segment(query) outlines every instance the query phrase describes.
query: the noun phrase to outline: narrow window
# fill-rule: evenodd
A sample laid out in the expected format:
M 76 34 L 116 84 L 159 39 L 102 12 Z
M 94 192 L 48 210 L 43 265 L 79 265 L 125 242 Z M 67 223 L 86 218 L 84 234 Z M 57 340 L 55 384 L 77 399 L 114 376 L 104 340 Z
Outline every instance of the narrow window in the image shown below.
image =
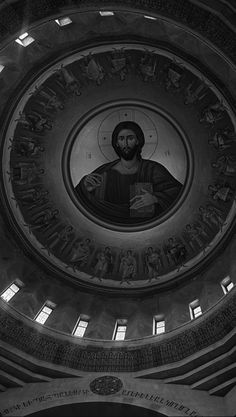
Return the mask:
M 114 12 L 110 11 L 100 11 L 99 14 L 104 17 L 107 16 L 113 16 L 114 14 Z
M 153 334 L 157 335 L 160 334 L 165 333 L 165 321 L 162 319 L 161 321 L 159 317 L 154 317 L 153 322 Z
M 35 321 L 41 324 L 44 324 L 48 318 L 49 316 L 55 308 L 56 306 L 57 305 L 51 302 L 52 301 L 47 301 L 40 310 L 35 317 Z
M 157 20 L 157 18 L 153 17 L 154 16 L 144 15 L 144 18 L 151 20 Z
M 234 286 L 234 283 L 232 282 L 230 277 L 228 276 L 221 281 L 221 286 L 223 290 L 224 294 L 226 294 L 231 291 Z
M 200 304 L 198 299 L 195 300 L 189 304 L 190 315 L 191 319 L 194 319 L 200 316 L 201 314 L 202 316 L 202 312 Z
M 83 337 L 87 328 L 89 322 L 89 318 L 85 318 L 82 316 L 80 316 L 72 333 L 75 336 L 79 337 Z
M 113 340 L 124 340 L 125 338 L 126 331 L 127 327 L 127 320 L 123 319 L 118 319 L 116 323 L 113 336 Z
M 71 21 L 70 17 L 61 17 L 63 18 L 56 19 L 55 22 L 61 27 L 68 25 L 72 23 L 72 19 Z
M 24 33 L 18 37 L 15 41 L 19 44 L 24 47 L 27 47 L 29 45 L 33 42 L 34 42 L 34 38 L 30 36 L 26 31 L 25 33 Z
M 4 301 L 9 302 L 15 295 L 24 285 L 21 281 L 17 279 L 17 280 L 8 287 L 5 289 L 1 295 L 1 297 Z

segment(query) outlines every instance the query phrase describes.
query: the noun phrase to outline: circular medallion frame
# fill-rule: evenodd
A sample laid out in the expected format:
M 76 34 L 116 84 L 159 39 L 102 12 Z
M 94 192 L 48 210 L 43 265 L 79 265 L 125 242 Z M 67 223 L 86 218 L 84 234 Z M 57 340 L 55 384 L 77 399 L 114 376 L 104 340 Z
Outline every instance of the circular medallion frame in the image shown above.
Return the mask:
M 63 169 L 63 174 L 66 188 L 73 202 L 79 210 L 81 212 L 93 222 L 98 224 L 106 228 L 122 232 L 132 232 L 146 230 L 150 229 L 165 221 L 170 217 L 180 208 L 190 189 L 193 175 L 194 167 L 191 145 L 185 133 L 174 118 L 164 110 L 150 103 L 139 100 L 117 100 L 117 101 L 105 103 L 98 108 L 93 109 L 81 120 L 74 126 L 68 137 L 63 152 L 63 159 L 62 163 Z M 78 199 L 74 189 L 75 184 L 72 178 L 70 162 L 75 142 L 79 132 L 93 120 L 98 115 L 108 111 L 113 113 L 117 109 L 121 109 L 124 108 L 141 109 L 138 111 L 149 111 L 155 113 L 165 120 L 176 131 L 178 136 L 177 138 L 181 143 L 184 154 L 183 160 L 186 157 L 185 177 L 183 187 L 179 196 L 163 214 L 155 219 L 145 221 L 140 224 L 136 223 L 132 225 L 128 224 L 120 224 L 107 220 L 96 212 L 96 206 L 95 210 Z

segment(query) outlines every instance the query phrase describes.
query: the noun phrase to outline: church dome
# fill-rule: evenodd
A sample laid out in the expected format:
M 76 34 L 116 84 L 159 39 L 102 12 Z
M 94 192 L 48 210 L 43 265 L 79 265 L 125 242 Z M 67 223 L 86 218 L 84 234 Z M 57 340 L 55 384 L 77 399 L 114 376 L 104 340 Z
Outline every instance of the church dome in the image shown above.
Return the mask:
M 1 196 L 1 248 L 0 313 L 3 326 L 1 332 L 2 342 L 11 346 L 10 360 L 27 367 L 31 359 L 43 368 L 39 373 L 48 374 L 40 362 L 50 363 L 50 378 L 94 374 L 89 390 L 96 395 L 122 390 L 123 383 L 115 374 L 126 373 L 149 379 L 196 387 L 211 394 L 226 396 L 233 387 L 231 352 L 235 319 L 234 312 L 235 252 L 236 130 L 235 90 L 234 5 L 220 0 L 213 6 L 210 2 L 129 0 L 110 1 L 38 0 L 34 6 L 28 0 L 16 0 L 0 5 L 0 37 Z M 209 358 L 216 361 L 221 378 L 210 369 Z M 126 332 L 124 340 L 115 340 L 120 327 Z M 44 308 L 45 325 L 36 320 Z M 0 378 L 0 385 L 8 387 L 8 383 Z M 209 370 L 200 373 L 200 366 Z M 218 360 L 219 352 L 226 358 Z

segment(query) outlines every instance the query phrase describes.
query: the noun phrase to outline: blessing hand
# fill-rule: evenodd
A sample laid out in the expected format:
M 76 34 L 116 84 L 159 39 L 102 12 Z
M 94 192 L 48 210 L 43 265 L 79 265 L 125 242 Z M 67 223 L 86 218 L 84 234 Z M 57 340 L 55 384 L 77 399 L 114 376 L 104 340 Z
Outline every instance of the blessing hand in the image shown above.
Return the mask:
M 141 189 L 141 191 L 144 193 L 141 195 L 137 195 L 133 197 L 129 202 L 133 204 L 130 207 L 130 209 L 134 209 L 136 210 L 144 207 L 147 206 L 155 204 L 158 201 L 156 196 L 150 193 L 146 190 L 145 189 Z
M 91 192 L 97 188 L 101 186 L 102 182 L 102 176 L 98 174 L 90 174 L 86 176 L 84 180 L 84 185 L 88 192 Z

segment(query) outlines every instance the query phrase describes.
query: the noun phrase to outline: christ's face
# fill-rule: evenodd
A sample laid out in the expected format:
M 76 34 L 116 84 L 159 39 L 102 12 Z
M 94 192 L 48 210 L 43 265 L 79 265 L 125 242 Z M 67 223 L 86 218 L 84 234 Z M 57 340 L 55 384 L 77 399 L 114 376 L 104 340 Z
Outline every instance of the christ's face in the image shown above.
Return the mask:
M 117 149 L 119 156 L 125 159 L 126 160 L 132 160 L 137 151 L 138 147 L 138 143 L 139 143 L 136 135 L 132 130 L 128 129 L 124 129 L 119 132 L 117 139 Z

